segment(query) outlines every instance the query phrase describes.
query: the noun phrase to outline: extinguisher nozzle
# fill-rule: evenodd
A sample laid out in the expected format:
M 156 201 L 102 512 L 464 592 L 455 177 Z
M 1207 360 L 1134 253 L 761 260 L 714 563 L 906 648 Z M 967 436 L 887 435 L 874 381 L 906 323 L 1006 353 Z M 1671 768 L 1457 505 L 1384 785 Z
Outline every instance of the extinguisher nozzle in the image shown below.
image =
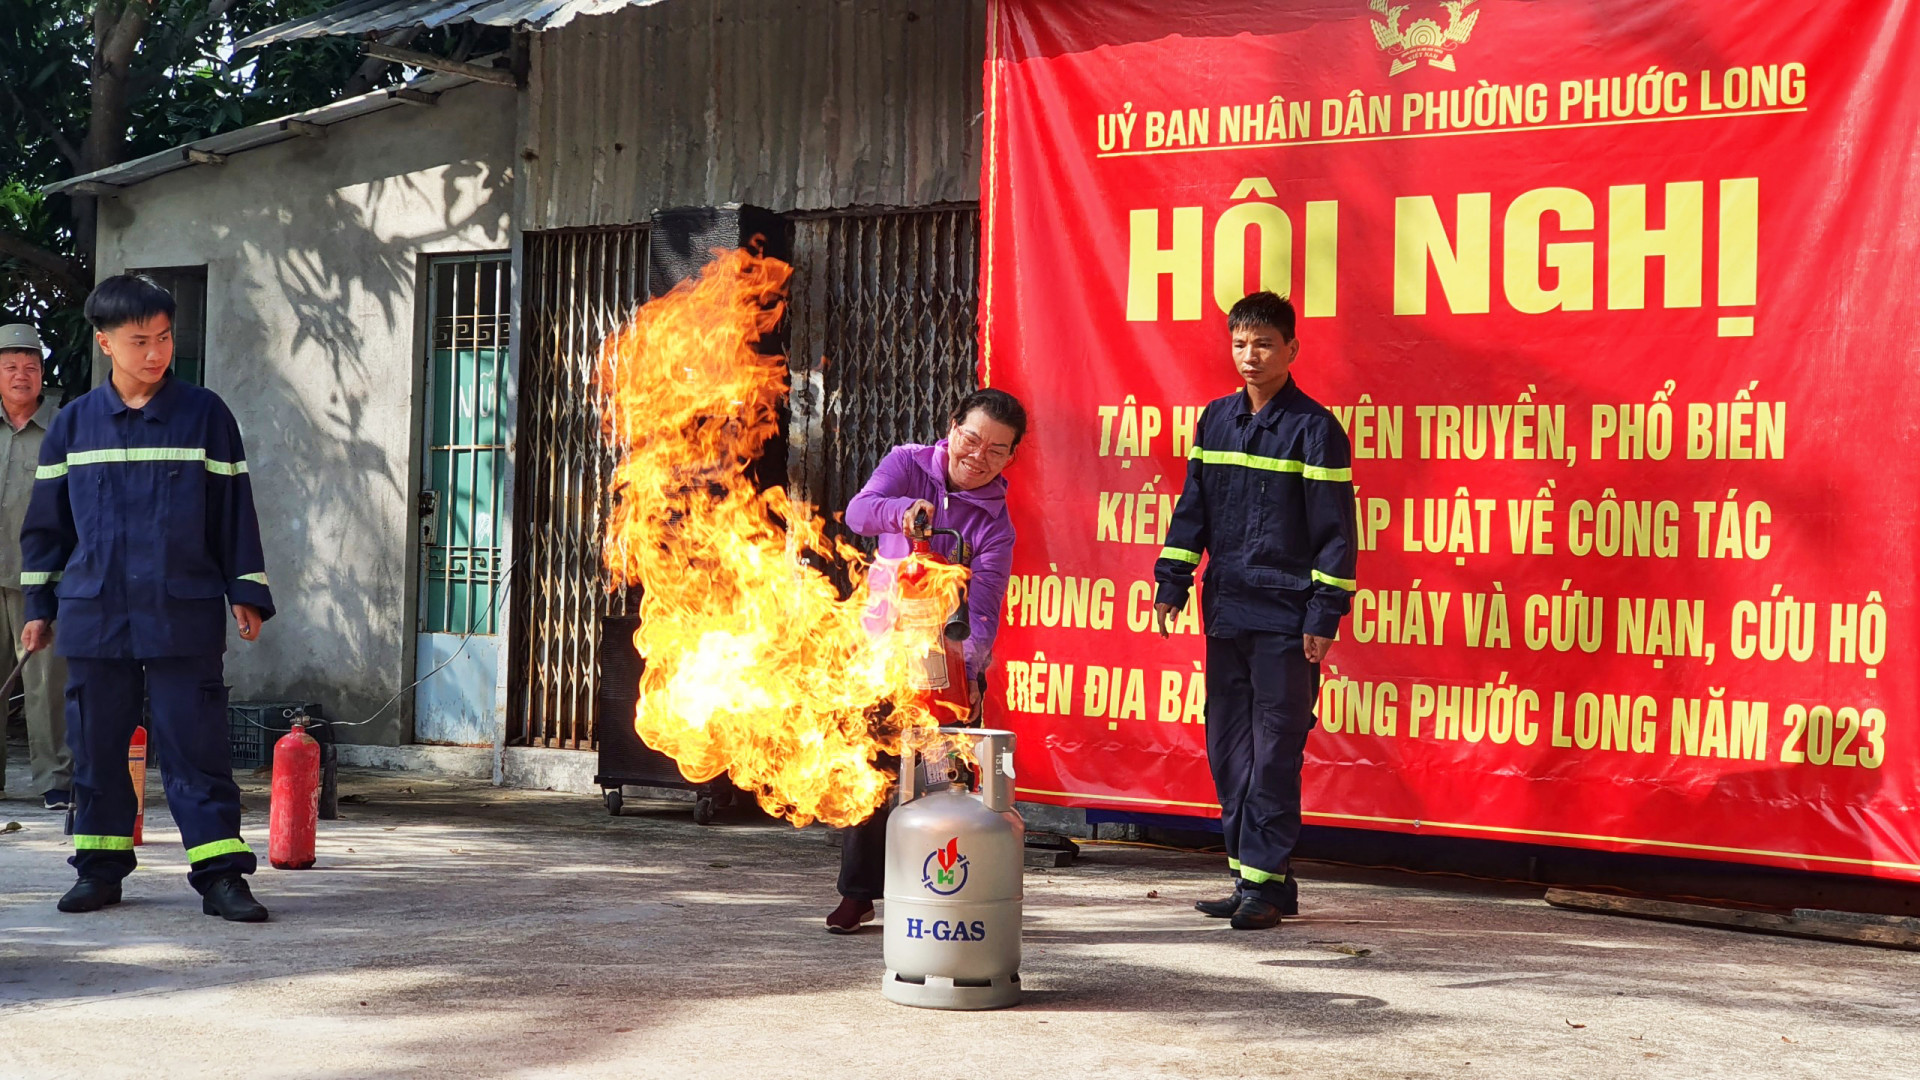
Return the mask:
M 966 641 L 970 636 L 970 618 L 967 600 L 963 592 L 954 611 L 950 616 L 944 628 L 944 636 L 951 641 Z

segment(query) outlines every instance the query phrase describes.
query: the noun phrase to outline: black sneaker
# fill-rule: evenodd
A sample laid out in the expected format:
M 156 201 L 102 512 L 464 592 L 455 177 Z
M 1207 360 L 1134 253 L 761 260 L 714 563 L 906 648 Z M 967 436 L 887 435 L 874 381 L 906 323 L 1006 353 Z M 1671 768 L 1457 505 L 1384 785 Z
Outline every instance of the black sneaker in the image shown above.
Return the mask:
M 1240 904 L 1232 916 L 1230 926 L 1236 930 L 1270 929 L 1281 924 L 1283 916 L 1280 908 L 1256 895 L 1248 894 L 1243 896 Z
M 1222 899 L 1195 901 L 1194 909 L 1211 918 L 1229 918 L 1235 913 L 1245 894 L 1236 888 L 1234 892 Z
M 228 921 L 241 922 L 264 922 L 269 920 L 269 911 L 253 897 L 244 878 L 237 874 L 220 877 L 212 882 L 203 896 L 203 912 L 208 915 L 217 915 Z
M 65 913 L 83 913 L 101 910 L 107 906 L 119 903 L 122 899 L 122 890 L 120 882 L 95 878 L 81 877 L 57 903 L 58 910 Z
M 66 810 L 71 808 L 73 804 L 71 791 L 63 789 L 51 789 L 43 794 L 43 808 L 49 810 Z

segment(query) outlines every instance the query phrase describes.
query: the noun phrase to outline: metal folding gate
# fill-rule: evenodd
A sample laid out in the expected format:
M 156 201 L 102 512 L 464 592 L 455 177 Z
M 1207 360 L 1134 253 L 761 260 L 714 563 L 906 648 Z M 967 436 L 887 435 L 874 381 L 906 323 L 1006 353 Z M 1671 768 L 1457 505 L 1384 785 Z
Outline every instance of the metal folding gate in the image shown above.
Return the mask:
M 791 307 L 789 481 L 795 496 L 830 513 L 840 513 L 889 449 L 904 442 L 930 442 L 944 434 L 951 409 L 976 386 L 977 207 L 966 205 L 916 211 L 802 217 L 796 224 Z
M 523 249 L 524 278 L 516 522 L 516 560 L 522 568 L 514 580 L 508 742 L 513 745 L 593 750 L 598 647 L 602 617 L 625 611 L 626 596 L 609 590 L 602 560 L 602 528 L 610 504 L 609 481 L 615 460 L 601 436 L 601 397 L 594 377 L 601 343 L 646 297 L 647 229 L 639 227 L 526 234 Z
M 598 646 L 603 618 L 627 614 L 627 597 L 609 591 L 600 556 L 612 459 L 601 437 L 601 405 L 593 377 L 601 342 L 646 296 L 647 230 L 631 228 L 526 234 L 525 240 L 516 534 L 511 690 L 508 737 L 510 744 L 593 750 Z M 788 465 L 790 490 L 829 513 L 839 513 L 889 447 L 940 437 L 952 406 L 976 385 L 977 207 L 959 205 L 923 210 L 801 216 L 796 221 L 790 319 L 792 394 Z

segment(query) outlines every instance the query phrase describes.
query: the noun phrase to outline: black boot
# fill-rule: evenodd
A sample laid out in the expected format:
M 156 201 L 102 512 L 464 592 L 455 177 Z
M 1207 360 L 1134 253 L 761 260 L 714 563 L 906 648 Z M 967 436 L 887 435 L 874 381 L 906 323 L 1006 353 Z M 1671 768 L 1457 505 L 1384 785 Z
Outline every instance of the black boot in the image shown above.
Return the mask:
M 58 910 L 67 913 L 82 913 L 100 910 L 107 906 L 119 903 L 122 899 L 122 890 L 120 882 L 97 878 L 81 877 L 57 903 Z
M 203 912 L 208 915 L 217 915 L 228 921 L 243 922 L 266 922 L 269 917 L 268 910 L 253 897 L 244 877 L 236 874 L 218 878 L 209 885 L 203 897 Z
M 1222 899 L 1196 901 L 1193 908 L 1211 918 L 1230 918 L 1239 906 L 1245 895 L 1237 886 L 1235 891 Z
M 1299 915 L 1297 878 L 1290 873 L 1283 883 L 1283 896 L 1275 901 L 1283 916 L 1294 917 Z
M 1282 909 L 1255 894 L 1245 894 L 1231 919 L 1231 927 L 1236 930 L 1268 929 L 1280 925 L 1282 921 Z

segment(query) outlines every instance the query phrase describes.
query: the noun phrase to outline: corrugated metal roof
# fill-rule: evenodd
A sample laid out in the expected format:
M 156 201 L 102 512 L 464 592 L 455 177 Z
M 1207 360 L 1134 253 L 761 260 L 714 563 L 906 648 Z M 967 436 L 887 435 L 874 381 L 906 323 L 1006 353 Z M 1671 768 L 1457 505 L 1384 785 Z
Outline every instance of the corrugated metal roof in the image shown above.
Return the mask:
M 460 22 L 478 22 L 488 25 L 547 30 L 563 26 L 577 16 L 603 14 L 631 6 L 647 6 L 663 0 L 350 0 L 315 15 L 272 27 L 236 42 L 236 50 L 275 42 L 333 35 L 379 34 L 411 26 L 435 27 Z
M 299 129 L 305 125 L 325 127 L 385 109 L 409 104 L 397 96 L 396 88 L 377 91 L 271 121 L 228 131 L 44 187 L 46 194 L 59 194 L 83 184 L 101 184 L 117 187 L 132 186 L 164 174 L 200 164 L 192 158 L 196 152 L 226 156 L 305 136 Z M 404 89 L 437 94 L 475 81 L 463 75 L 434 73 L 410 82 Z
M 521 133 L 523 230 L 641 223 L 662 207 L 749 203 L 779 212 L 873 205 L 922 206 L 978 199 L 986 0 L 705 0 L 697 4 L 666 4 L 590 20 L 534 39 Z

